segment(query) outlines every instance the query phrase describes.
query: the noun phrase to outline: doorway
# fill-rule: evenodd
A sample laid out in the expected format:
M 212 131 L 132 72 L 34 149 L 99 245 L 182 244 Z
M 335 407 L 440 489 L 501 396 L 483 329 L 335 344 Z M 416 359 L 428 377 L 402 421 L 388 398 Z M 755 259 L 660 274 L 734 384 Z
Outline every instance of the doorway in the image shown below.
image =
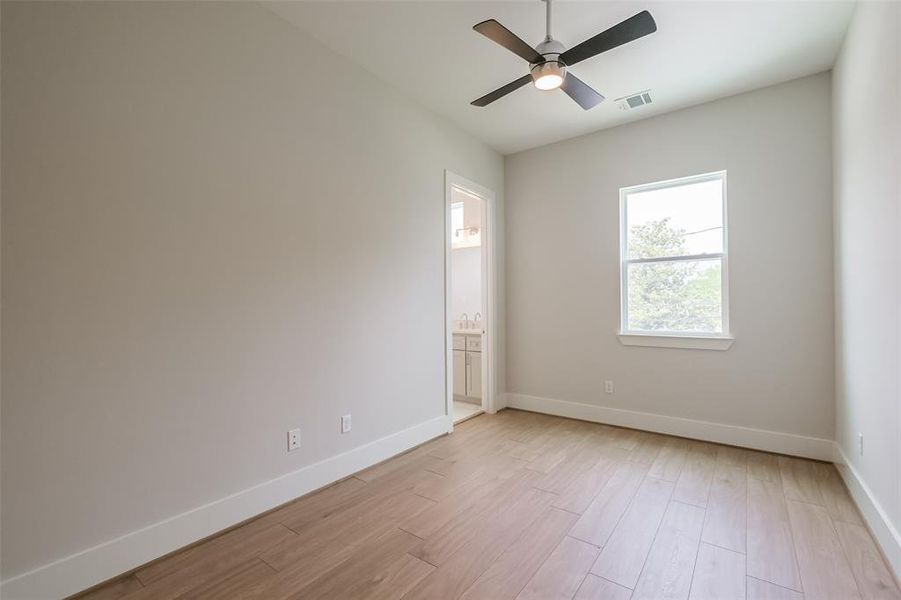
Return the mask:
M 485 412 L 494 412 L 494 344 L 495 320 L 493 280 L 493 213 L 494 195 L 490 190 L 450 172 L 446 172 L 446 299 L 445 307 L 447 331 L 447 413 L 454 425 Z

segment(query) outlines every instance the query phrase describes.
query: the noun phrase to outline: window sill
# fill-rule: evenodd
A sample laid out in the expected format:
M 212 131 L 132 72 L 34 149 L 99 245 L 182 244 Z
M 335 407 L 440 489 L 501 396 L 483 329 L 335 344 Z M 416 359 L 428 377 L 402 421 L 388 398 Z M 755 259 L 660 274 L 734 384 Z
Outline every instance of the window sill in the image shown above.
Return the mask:
M 622 344 L 628 346 L 635 346 L 688 349 L 727 351 L 734 342 L 734 338 L 726 336 L 694 336 L 672 335 L 660 335 L 637 333 L 620 333 L 618 336 Z

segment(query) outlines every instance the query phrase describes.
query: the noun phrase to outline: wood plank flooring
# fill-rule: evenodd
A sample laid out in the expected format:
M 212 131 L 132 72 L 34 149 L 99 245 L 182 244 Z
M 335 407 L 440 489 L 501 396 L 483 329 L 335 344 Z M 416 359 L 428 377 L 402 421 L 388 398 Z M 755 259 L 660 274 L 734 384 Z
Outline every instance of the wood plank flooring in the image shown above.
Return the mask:
M 269 513 L 224 534 L 157 561 L 80 596 L 89 599 L 261 598 L 534 600 L 669 599 L 708 600 L 782 598 L 796 600 L 901 599 L 901 593 L 832 465 L 507 409 L 496 415 L 483 415 L 460 424 L 455 432 Z

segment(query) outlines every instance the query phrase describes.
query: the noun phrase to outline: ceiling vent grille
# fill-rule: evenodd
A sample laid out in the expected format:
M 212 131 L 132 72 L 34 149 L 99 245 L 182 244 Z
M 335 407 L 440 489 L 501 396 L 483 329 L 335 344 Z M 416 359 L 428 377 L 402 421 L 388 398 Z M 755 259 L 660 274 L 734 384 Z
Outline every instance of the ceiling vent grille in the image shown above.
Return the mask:
M 652 103 L 652 99 L 648 90 L 617 99 L 617 103 L 622 110 L 630 110 Z

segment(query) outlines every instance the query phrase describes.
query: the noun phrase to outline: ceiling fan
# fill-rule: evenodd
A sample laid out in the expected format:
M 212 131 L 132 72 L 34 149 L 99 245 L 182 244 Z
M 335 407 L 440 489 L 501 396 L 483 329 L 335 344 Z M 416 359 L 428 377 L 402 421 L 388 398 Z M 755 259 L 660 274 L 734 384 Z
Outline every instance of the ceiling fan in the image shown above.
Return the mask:
M 657 31 L 656 23 L 650 13 L 645 10 L 600 33 L 568 50 L 551 35 L 551 0 L 544 0 L 546 4 L 547 23 L 545 40 L 536 47 L 532 47 L 493 18 L 474 25 L 474 30 L 528 61 L 530 65 L 530 73 L 503 86 L 471 102 L 473 106 L 484 107 L 532 81 L 539 90 L 551 90 L 560 88 L 586 111 L 604 100 L 603 96 L 566 69 L 572 65 Z

